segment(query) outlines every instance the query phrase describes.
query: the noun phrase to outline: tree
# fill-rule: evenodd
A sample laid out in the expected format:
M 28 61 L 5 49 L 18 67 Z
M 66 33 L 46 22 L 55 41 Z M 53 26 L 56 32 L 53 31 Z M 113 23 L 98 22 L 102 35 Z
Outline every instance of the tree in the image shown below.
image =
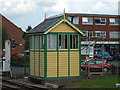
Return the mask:
M 30 24 L 27 28 L 25 34 L 24 32 L 24 36 L 25 42 L 24 47 L 27 51 L 29 48 L 29 35 L 28 37 L 27 32 L 31 30 L 32 28 Z
M 26 32 L 30 31 L 32 29 L 31 25 L 28 25 L 27 30 L 26 28 Z

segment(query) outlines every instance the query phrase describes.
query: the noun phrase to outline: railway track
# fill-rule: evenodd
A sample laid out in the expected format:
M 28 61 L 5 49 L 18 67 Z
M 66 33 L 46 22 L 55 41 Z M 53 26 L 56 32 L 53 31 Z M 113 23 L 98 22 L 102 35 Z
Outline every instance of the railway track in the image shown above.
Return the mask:
M 31 85 L 20 83 L 8 80 L 4 79 L 2 79 L 2 90 L 49 90 L 49 89 L 44 87 L 43 89 L 43 87 L 39 87 Z

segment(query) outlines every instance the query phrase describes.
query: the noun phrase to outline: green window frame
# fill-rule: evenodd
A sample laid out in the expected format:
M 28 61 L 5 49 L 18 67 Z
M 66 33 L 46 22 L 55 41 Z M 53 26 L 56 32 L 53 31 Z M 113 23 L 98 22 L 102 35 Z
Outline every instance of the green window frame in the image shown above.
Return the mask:
M 48 34 L 47 37 L 47 49 L 50 50 L 57 50 L 57 46 L 58 48 L 58 50 L 68 50 L 68 46 L 70 45 L 70 50 L 79 50 L 79 34 L 66 34 L 62 33 L 58 34 L 60 33 L 56 33 L 54 34 Z

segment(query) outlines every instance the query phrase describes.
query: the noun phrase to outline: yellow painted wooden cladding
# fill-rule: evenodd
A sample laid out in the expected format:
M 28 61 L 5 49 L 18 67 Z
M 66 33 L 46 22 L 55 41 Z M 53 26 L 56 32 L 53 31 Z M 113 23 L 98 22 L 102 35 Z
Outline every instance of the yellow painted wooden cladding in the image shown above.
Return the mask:
M 70 76 L 79 76 L 79 52 L 70 52 Z
M 35 52 L 35 67 L 34 65 L 35 72 L 35 76 L 39 76 L 39 52 Z
M 34 52 L 30 52 L 30 75 L 34 75 Z
M 66 23 L 62 22 L 61 24 L 57 26 L 52 30 L 49 32 L 78 32 L 76 30 Z
M 40 52 L 40 69 L 39 73 L 40 71 L 40 76 L 43 77 L 44 77 L 44 52 Z
M 57 52 L 48 52 L 47 55 L 47 77 L 57 77 Z
M 39 52 L 35 52 L 34 54 L 34 52 L 30 52 L 30 75 L 40 76 L 39 75 L 39 73 L 41 77 L 44 77 L 44 52 L 40 52 L 40 56 L 39 57 Z M 40 58 L 40 63 L 39 61 Z
M 68 52 L 59 52 L 59 75 L 60 77 L 64 76 L 68 76 Z

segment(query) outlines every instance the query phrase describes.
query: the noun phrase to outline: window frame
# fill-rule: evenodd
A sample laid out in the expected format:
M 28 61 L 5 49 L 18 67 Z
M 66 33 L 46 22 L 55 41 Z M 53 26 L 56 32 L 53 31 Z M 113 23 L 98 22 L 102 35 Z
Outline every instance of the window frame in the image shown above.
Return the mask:
M 106 38 L 106 31 L 99 31 L 95 31 L 95 35 L 96 37 L 100 38 Z M 97 32 L 101 32 L 99 33 L 101 35 L 98 37 Z M 104 34 L 104 37 L 102 35 Z M 101 33 L 103 32 L 105 33 Z
M 82 25 L 93 25 L 93 21 L 93 17 L 82 17 L 82 21 Z M 83 22 L 84 20 L 83 19 L 86 18 L 88 22 L 87 23 Z M 92 23 L 89 23 L 89 19 L 91 19 L 92 21 Z
M 107 23 L 106 18 L 103 19 L 105 19 L 104 23 L 105 21 L 105 24 L 101 24 L 102 21 L 103 23 L 102 19 L 104 18 L 99 17 L 95 17 L 95 25 L 106 25 L 106 21 Z M 99 19 L 100 21 L 100 23 L 96 23 L 96 19 Z
M 109 25 L 115 25 L 119 25 L 119 18 L 115 18 L 109 18 Z M 113 21 L 113 24 L 110 22 L 110 19 L 114 19 L 115 21 L 114 23 Z M 118 24 L 117 22 L 116 24 L 116 19 L 118 20 Z
M 114 39 L 119 39 L 120 38 L 119 33 L 120 35 L 120 31 L 116 31 L 110 31 L 109 34 L 109 38 Z M 118 36 L 119 37 L 116 37 L 114 36 Z M 111 37 L 112 34 L 113 37 Z M 116 32 L 117 32 L 117 35 L 116 34 Z M 111 32 L 112 32 L 112 33 L 111 34 Z
M 79 24 L 79 17 L 75 16 L 74 18 L 73 16 L 73 24 Z

